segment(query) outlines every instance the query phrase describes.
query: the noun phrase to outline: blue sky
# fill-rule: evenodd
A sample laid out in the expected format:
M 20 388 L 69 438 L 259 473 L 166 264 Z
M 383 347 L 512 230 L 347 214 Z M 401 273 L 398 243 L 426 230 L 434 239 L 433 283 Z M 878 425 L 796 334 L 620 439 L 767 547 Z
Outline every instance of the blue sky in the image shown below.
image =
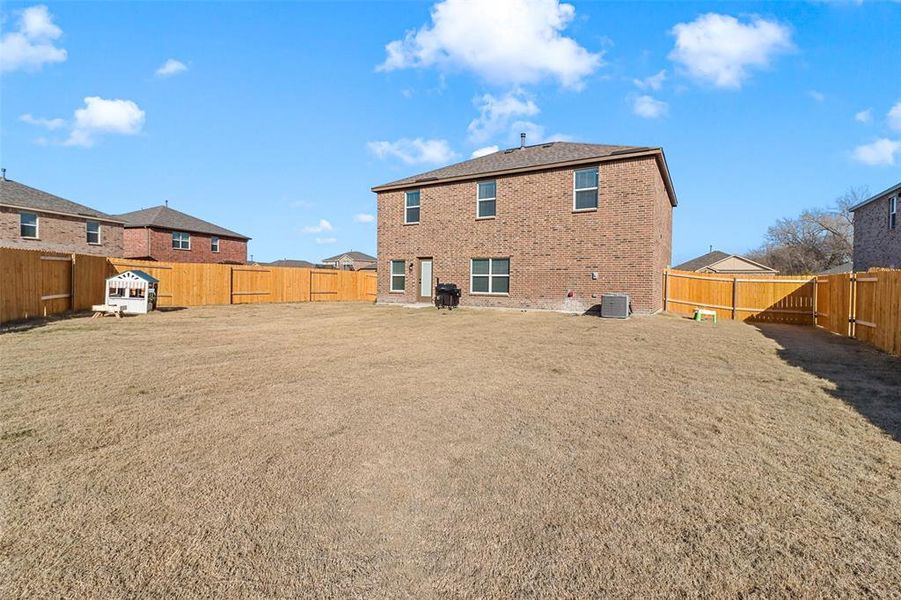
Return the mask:
M 436 3 L 12 3 L 3 3 L 1 150 L 8 177 L 114 214 L 163 203 L 249 235 L 254 259 L 300 258 L 315 260 L 349 249 L 375 252 L 375 197 L 369 187 L 467 157 L 483 147 L 516 145 L 519 131 L 529 131 L 529 143 L 550 139 L 664 147 L 680 201 L 675 213 L 674 264 L 714 247 L 739 253 L 756 246 L 772 221 L 812 206 L 826 206 L 851 186 L 879 191 L 901 180 L 901 3 L 841 2 L 783 3 L 606 3 L 506 0 L 484 4 L 447 0 Z

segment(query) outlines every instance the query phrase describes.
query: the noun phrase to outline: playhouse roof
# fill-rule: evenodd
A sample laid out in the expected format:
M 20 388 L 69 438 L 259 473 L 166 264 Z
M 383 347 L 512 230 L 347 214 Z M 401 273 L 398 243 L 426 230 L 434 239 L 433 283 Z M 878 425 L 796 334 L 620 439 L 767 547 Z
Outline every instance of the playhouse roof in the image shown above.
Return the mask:
M 144 271 L 135 269 L 123 272 L 108 278 L 107 281 L 116 280 L 140 278 L 150 283 L 159 283 L 159 280 L 150 275 Z

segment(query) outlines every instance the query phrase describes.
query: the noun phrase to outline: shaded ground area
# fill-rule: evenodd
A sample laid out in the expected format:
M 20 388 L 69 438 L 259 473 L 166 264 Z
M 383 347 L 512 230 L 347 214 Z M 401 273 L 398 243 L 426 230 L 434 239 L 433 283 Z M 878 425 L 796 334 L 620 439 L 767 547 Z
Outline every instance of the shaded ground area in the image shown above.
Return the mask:
M 901 445 L 897 441 L 901 361 L 828 334 L 788 327 L 704 323 L 664 316 L 620 321 L 537 313 L 460 310 L 452 313 L 365 305 L 302 304 L 211 307 L 125 319 L 74 319 L 0 337 L 0 597 L 309 596 L 443 597 L 712 595 L 719 596 L 888 596 L 901 588 Z M 855 379 L 849 374 L 877 371 L 879 376 Z

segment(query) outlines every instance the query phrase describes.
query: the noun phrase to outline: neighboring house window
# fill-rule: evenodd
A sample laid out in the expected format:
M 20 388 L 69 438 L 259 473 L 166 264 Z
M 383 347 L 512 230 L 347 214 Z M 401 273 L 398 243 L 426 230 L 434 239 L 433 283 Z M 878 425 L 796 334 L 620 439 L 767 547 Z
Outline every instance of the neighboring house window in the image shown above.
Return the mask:
M 488 181 L 477 183 L 477 218 L 488 218 L 496 216 L 496 181 Z
M 405 261 L 401 260 L 391 260 L 391 275 L 390 292 L 405 292 Z
M 585 210 L 596 209 L 598 205 L 598 168 L 574 170 L 574 210 Z
M 470 292 L 488 294 L 509 294 L 509 258 L 480 258 L 471 260 L 471 273 Z
M 100 223 L 95 221 L 86 221 L 86 240 L 88 244 L 99 245 L 101 242 Z
M 190 250 L 190 235 L 185 232 L 181 232 L 173 231 L 172 234 L 172 247 L 175 249 Z
M 38 238 L 38 216 L 33 213 L 20 213 L 20 236 L 24 238 Z
M 896 229 L 897 225 L 898 198 L 899 196 L 894 197 L 889 199 L 889 229 Z
M 420 191 L 416 190 L 417 191 L 410 191 L 405 193 L 405 224 L 410 224 L 419 223 L 420 219 Z
M 211 251 L 214 253 L 219 253 L 220 249 L 220 238 L 215 236 L 214 235 L 211 239 Z

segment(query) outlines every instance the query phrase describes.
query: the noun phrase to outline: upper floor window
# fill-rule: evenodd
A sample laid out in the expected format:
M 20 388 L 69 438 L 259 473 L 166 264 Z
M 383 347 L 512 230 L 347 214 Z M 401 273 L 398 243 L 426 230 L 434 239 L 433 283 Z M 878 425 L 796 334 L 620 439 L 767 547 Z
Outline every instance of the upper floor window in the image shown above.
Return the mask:
M 488 218 L 496 216 L 496 181 L 487 181 L 477 183 L 477 218 Z
M 218 253 L 220 250 L 220 238 L 216 236 L 212 236 L 211 239 L 211 251 L 214 253 Z
M 889 229 L 896 229 L 897 225 L 897 221 L 898 203 L 899 198 L 900 197 L 896 196 L 889 199 Z
M 390 292 L 403 292 L 405 289 L 405 261 L 401 260 L 391 260 L 391 269 Z
M 24 238 L 38 238 L 38 216 L 33 213 L 24 213 L 20 213 L 20 236 Z
M 99 245 L 101 242 L 101 227 L 99 222 L 95 221 L 86 221 L 86 243 L 94 245 Z
M 509 294 L 509 280 L 510 276 L 509 263 L 509 258 L 480 258 L 471 260 L 471 270 L 470 293 L 493 294 Z
M 419 189 L 414 191 L 409 191 L 405 193 L 405 217 L 404 224 L 410 224 L 419 223 L 420 219 L 420 193 Z
M 598 168 L 594 168 L 577 170 L 574 171 L 574 210 L 588 210 L 597 209 L 598 203 Z
M 182 232 L 172 231 L 172 245 L 173 249 L 190 250 L 190 236 L 187 232 Z

